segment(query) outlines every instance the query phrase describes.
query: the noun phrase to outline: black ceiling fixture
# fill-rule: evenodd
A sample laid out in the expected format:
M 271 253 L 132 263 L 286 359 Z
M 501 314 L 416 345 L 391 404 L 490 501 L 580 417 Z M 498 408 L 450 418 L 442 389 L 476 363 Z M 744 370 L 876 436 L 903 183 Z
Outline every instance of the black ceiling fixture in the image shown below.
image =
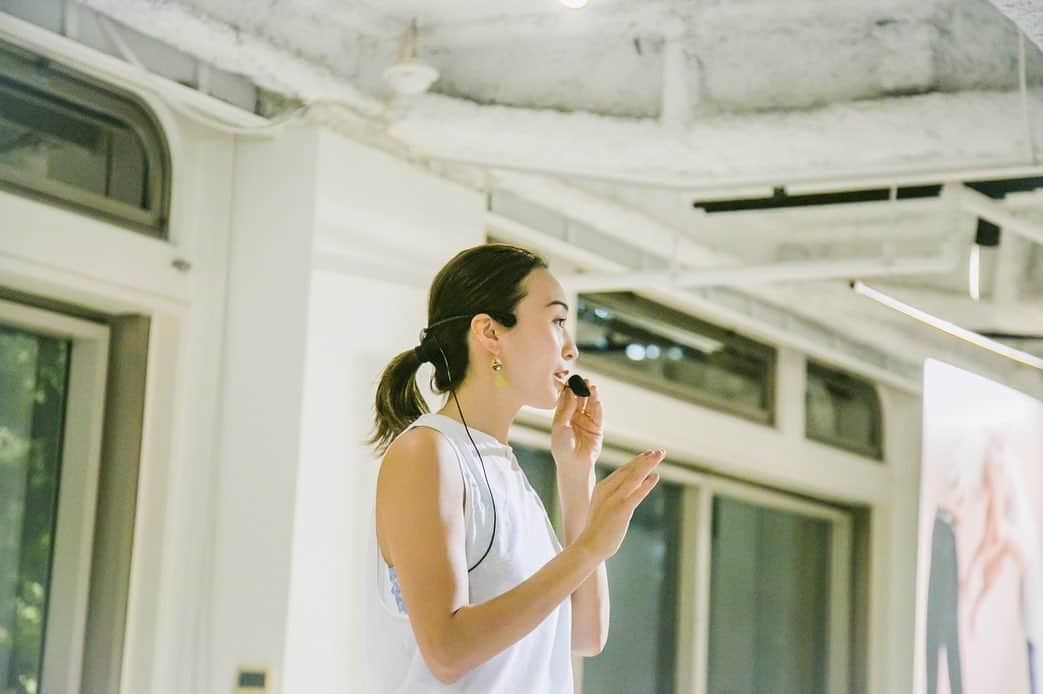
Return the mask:
M 983 218 L 978 218 L 976 233 L 974 243 L 980 246 L 993 248 L 999 246 L 1001 234 L 1001 230 L 999 226 Z
M 891 200 L 891 187 L 874 187 L 861 189 L 791 195 L 786 192 L 785 186 L 777 186 L 770 197 L 732 199 L 728 200 L 694 200 L 691 206 L 709 213 L 715 213 L 818 206 L 884 201 Z M 1043 188 L 1043 177 L 1022 177 L 1015 178 L 974 181 L 963 181 L 964 185 L 993 199 L 1002 199 L 1009 193 L 1024 192 Z M 895 189 L 895 197 L 899 200 L 936 198 L 940 196 L 943 183 L 902 186 Z
M 996 340 L 1008 340 L 1031 341 L 1043 341 L 1043 335 L 987 331 L 976 331 L 981 335 Z

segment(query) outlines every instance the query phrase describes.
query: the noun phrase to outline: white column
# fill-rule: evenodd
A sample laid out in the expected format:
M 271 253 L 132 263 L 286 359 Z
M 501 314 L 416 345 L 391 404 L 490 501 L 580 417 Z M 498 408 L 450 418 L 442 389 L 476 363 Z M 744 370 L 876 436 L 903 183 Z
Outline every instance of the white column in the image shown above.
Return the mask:
M 238 141 L 233 196 L 225 348 L 213 357 L 224 361 L 224 380 L 219 411 L 219 468 L 215 490 L 213 559 L 207 635 L 208 691 L 218 694 L 232 693 L 238 666 L 265 668 L 270 672 L 270 691 L 281 693 L 290 587 L 294 515 L 298 472 L 304 366 L 315 209 L 318 130 L 293 127 L 273 140 Z
M 457 252 L 484 241 L 484 196 L 385 154 L 326 131 L 320 136 L 317 219 L 308 317 L 301 432 L 286 651 L 281 692 L 349 692 L 364 694 L 363 572 L 378 463 L 372 450 L 361 444 L 372 428 L 375 390 L 383 369 L 395 354 L 416 346 L 418 331 L 427 324 L 427 290 L 438 269 Z M 431 372 L 426 365 L 419 380 L 423 382 Z

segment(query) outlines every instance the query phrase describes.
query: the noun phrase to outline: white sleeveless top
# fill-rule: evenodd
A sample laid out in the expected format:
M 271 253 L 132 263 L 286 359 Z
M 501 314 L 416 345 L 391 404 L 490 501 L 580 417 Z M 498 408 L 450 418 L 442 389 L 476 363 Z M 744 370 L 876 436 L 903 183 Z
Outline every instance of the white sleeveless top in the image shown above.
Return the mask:
M 567 598 L 532 632 L 450 685 L 442 683 L 430 672 L 419 651 L 398 587 L 394 570 L 388 567 L 378 550 L 374 502 L 370 516 L 369 547 L 364 593 L 369 694 L 573 694 L 573 678 L 571 656 L 571 601 Z M 445 415 L 430 413 L 419 416 L 406 430 L 422 425 L 444 433 L 457 453 L 465 489 L 464 512 L 467 560 L 470 604 L 482 603 L 508 591 L 539 570 L 562 549 L 539 497 L 528 482 L 510 446 L 503 444 L 491 435 L 469 426 L 470 440 L 463 424 Z M 496 533 L 487 555 L 493 528 L 493 508 L 489 495 L 490 485 L 495 496 Z M 486 478 L 471 438 L 484 459 Z

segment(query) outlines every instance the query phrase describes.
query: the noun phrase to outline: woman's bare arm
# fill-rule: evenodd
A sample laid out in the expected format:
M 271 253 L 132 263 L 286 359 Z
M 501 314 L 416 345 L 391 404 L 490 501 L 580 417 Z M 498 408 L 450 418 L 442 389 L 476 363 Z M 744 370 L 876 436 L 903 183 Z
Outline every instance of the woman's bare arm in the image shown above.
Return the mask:
M 573 655 L 588 657 L 596 656 L 602 652 L 607 642 L 611 610 L 606 566 L 602 561 L 571 597 L 572 619 L 571 643 Z M 592 494 L 596 479 L 593 468 L 584 479 L 564 474 L 559 467 L 557 479 L 559 495 L 562 511 L 565 546 L 572 544 L 579 536 L 585 527 Z
M 592 508 L 591 515 L 599 518 L 603 529 L 579 538 L 528 579 L 500 596 L 476 605 L 469 605 L 463 510 L 463 484 L 454 451 L 438 431 L 419 426 L 400 437 L 386 453 L 377 483 L 377 519 L 388 563 L 395 566 L 403 597 L 420 651 L 431 672 L 441 681 L 451 683 L 529 634 L 586 580 L 599 564 L 617 550 L 634 508 L 650 491 L 659 477 L 650 473 L 659 460 L 640 456 L 633 465 L 624 466 L 600 484 L 601 509 Z
M 1005 559 L 1009 556 L 1019 573 L 1024 570 L 1024 555 L 1017 543 L 1010 537 L 1009 533 L 1004 533 L 983 557 L 982 584 L 971 607 L 971 621 L 972 629 L 976 621 L 976 617 L 987 594 L 991 591 L 1002 570 Z

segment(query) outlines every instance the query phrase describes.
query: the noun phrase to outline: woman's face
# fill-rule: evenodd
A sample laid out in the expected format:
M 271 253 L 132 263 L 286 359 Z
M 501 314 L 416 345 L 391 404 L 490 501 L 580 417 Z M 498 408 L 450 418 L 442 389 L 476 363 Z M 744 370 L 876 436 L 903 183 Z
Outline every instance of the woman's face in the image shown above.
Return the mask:
M 502 354 L 500 358 L 504 365 L 502 373 L 512 388 L 518 393 L 523 404 L 538 408 L 549 409 L 555 407 L 562 389 L 578 355 L 578 348 L 566 325 L 568 309 L 564 290 L 549 271 L 541 268 L 531 272 L 522 283 L 527 294 L 516 307 L 517 324 L 504 334 Z

